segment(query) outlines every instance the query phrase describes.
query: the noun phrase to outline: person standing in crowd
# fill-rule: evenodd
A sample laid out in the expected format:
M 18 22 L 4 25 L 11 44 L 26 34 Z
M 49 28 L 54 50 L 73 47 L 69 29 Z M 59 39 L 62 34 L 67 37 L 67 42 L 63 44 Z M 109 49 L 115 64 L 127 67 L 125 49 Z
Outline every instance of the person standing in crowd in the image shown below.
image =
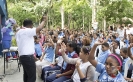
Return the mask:
M 1 31 L 2 31 L 2 35 L 3 35 L 2 39 L 3 49 L 10 49 L 11 45 L 12 36 L 14 35 L 13 30 L 13 28 L 16 24 L 16 20 L 12 18 L 10 18 L 6 21 L 5 26 L 6 27 L 3 27 Z M 6 54 L 6 59 L 7 63 L 9 58 L 10 58 L 10 54 L 8 51 Z M 12 54 L 13 58 L 17 58 L 16 54 L 15 53 L 15 52 L 10 53 Z
M 124 37 L 124 26 L 122 26 L 118 29 L 117 30 L 117 31 L 119 35 L 119 37 L 120 39 Z
M 33 28 L 33 23 L 32 21 L 28 19 L 24 20 L 23 25 L 25 28 L 19 30 L 16 34 L 17 43 L 18 47 L 18 51 L 20 56 L 20 61 L 23 66 L 24 74 L 23 78 L 24 82 L 36 82 L 36 66 L 33 54 L 35 53 L 34 44 L 34 39 L 33 35 L 34 36 L 42 30 L 45 24 L 46 20 L 47 17 L 45 16 L 42 17 L 42 21 L 41 23 L 37 28 Z

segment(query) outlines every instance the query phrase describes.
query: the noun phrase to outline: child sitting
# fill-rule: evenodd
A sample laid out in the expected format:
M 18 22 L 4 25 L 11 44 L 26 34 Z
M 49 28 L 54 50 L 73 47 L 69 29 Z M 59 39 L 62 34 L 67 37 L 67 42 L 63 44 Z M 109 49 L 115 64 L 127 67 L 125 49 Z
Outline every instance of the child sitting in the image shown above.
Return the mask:
M 90 52 L 89 60 L 91 64 L 95 67 L 96 67 L 96 71 L 100 73 L 100 75 L 98 79 L 98 82 L 126 82 L 126 81 L 122 75 L 119 71 L 120 69 L 121 71 L 122 61 L 122 60 L 120 56 L 115 54 L 110 54 L 106 60 L 105 65 L 100 63 L 96 61 L 94 55 L 96 48 L 98 45 L 102 45 L 102 43 L 98 42 L 93 46 L 93 47 Z
M 80 51 L 79 56 L 79 58 L 71 58 L 67 57 L 67 56 L 64 51 L 65 51 L 65 47 L 66 48 L 64 44 L 62 44 L 61 50 L 62 48 L 61 52 L 62 50 L 62 56 L 65 62 L 66 62 L 70 64 L 76 64 L 76 68 L 70 80 L 64 82 L 94 82 L 95 70 L 94 68 L 90 63 L 88 59 L 89 55 L 89 53 L 91 49 L 89 46 L 83 46 Z
M 36 61 L 36 65 L 38 76 L 41 77 L 42 71 L 43 66 L 44 67 L 52 64 L 54 59 L 55 51 L 55 45 L 56 45 L 51 38 L 52 37 L 49 37 L 49 41 L 48 42 L 44 44 L 45 49 L 44 53 L 41 57 L 40 60 Z M 44 54 L 45 54 L 45 55 L 44 56 Z
M 102 46 L 102 51 L 98 56 L 98 57 L 97 61 L 103 64 L 105 64 L 105 62 L 109 54 L 111 53 L 109 49 L 109 44 L 107 43 L 103 43 Z
M 57 58 L 55 63 L 50 65 L 51 66 L 44 67 L 42 70 L 42 75 L 41 76 L 42 80 L 46 81 L 45 80 L 45 72 L 48 71 L 61 70 L 61 65 L 62 67 L 63 60 L 62 56 L 61 56 L 57 57 Z
M 68 63 L 64 61 L 62 65 L 62 67 L 61 72 L 58 72 L 49 76 L 46 78 L 46 82 L 62 82 L 67 80 L 70 79 L 70 78 L 72 75 L 74 71 L 75 67 L 75 65 L 69 64 Z M 76 43 L 74 42 L 68 42 L 67 45 L 66 51 L 69 53 L 67 53 L 69 58 L 77 58 L 78 57 L 77 53 L 78 53 L 77 47 L 78 48 Z
M 128 58 L 127 48 L 121 48 L 120 50 L 120 54 L 123 58 L 122 63 L 122 67 L 121 72 L 124 77 L 124 69 L 126 61 L 130 58 Z
M 35 36 L 34 38 L 35 40 L 35 55 L 34 53 L 35 57 L 35 58 L 40 59 L 41 55 L 42 57 L 43 48 L 40 42 L 39 43 L 39 38 Z

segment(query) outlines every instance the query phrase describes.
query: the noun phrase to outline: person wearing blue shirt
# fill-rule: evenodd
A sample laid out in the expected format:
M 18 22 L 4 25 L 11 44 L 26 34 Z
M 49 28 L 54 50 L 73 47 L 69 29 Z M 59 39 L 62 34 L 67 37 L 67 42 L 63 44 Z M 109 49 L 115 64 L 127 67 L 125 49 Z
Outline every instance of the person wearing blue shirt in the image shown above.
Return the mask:
M 43 52 L 40 44 L 39 43 L 39 38 L 37 37 L 35 37 L 35 51 L 36 57 L 40 59 L 41 55 L 42 57 L 42 52 Z
M 116 39 L 116 36 L 114 35 L 109 35 L 108 37 L 107 35 L 106 43 L 107 41 L 109 45 L 111 45 L 113 41 L 117 40 Z
M 59 39 L 63 37 L 64 35 L 65 34 L 61 31 L 58 32 L 58 37 Z
M 3 35 L 2 40 L 3 49 L 10 49 L 11 45 L 12 36 L 14 35 L 13 30 L 14 25 L 16 24 L 16 20 L 12 18 L 9 18 L 6 22 L 4 27 L 3 27 L 1 31 L 2 33 L 2 37 Z M 7 62 L 10 57 L 10 53 L 8 51 L 6 54 L 6 60 Z M 17 58 L 16 54 L 14 53 L 16 52 L 11 52 L 11 53 L 13 57 L 13 58 Z
M 93 37 L 90 47 L 91 45 L 91 49 L 97 40 L 98 42 L 98 36 L 100 35 L 95 33 L 94 32 Z
M 99 59 L 97 61 L 103 64 L 105 64 L 105 62 L 109 54 L 111 53 L 109 49 L 109 44 L 107 43 L 103 43 L 102 46 L 102 52 L 99 54 L 97 59 Z
M 51 75 L 46 78 L 46 82 L 62 82 L 67 80 L 70 79 L 75 69 L 75 65 L 71 64 L 69 64 L 64 61 L 62 65 L 62 67 L 61 71 Z M 67 52 L 68 57 L 71 58 L 77 58 L 78 56 L 79 51 L 78 48 L 77 44 L 75 42 L 71 42 L 71 41 L 67 43 L 67 48 L 66 46 L 65 52 Z M 61 54 L 64 54 L 62 52 L 61 50 Z
M 120 41 L 120 38 L 118 37 L 117 36 L 116 41 Z
M 96 71 L 100 73 L 100 75 L 98 81 L 101 82 L 126 82 L 126 81 L 123 76 L 120 72 L 117 72 L 117 75 L 113 76 L 114 75 L 109 75 L 106 69 L 105 65 L 101 64 L 102 63 L 97 63 L 96 70 Z
M 125 48 L 121 48 L 120 51 L 120 55 L 123 57 L 122 64 L 121 74 L 124 76 L 125 62 L 126 64 L 127 60 L 129 60 L 128 55 L 128 51 L 127 50 L 129 49 Z
M 48 43 L 45 43 L 44 45 L 45 49 L 44 54 L 41 56 L 40 61 L 39 59 L 36 63 L 36 66 L 39 78 L 40 77 L 41 77 L 42 72 L 42 68 L 51 64 L 52 64 L 55 56 L 55 44 L 51 38 L 49 37 L 50 38 Z
M 117 33 L 114 35 L 116 36 L 116 40 L 119 41 L 120 41 L 119 34 Z
M 98 79 L 98 82 L 126 82 L 126 81 L 122 75 L 119 71 L 122 65 L 122 57 L 121 59 L 120 55 L 112 54 L 109 55 L 105 62 L 105 65 L 100 63 L 96 61 L 94 56 L 95 52 L 96 49 L 98 45 L 102 45 L 104 43 L 98 42 L 97 43 L 96 42 L 90 52 L 89 56 L 89 60 L 91 64 L 95 67 L 97 72 L 101 74 L 100 75 Z

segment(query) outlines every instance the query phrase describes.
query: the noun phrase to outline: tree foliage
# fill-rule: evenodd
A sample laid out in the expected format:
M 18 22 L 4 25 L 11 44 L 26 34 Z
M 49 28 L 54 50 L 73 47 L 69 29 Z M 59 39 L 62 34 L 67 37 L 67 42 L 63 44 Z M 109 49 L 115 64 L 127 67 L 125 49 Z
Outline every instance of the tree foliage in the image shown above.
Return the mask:
M 38 24 L 40 20 L 40 19 L 44 13 L 47 13 L 48 17 L 47 27 L 61 26 L 61 16 L 60 9 L 62 5 L 64 7 L 65 21 L 65 25 L 67 25 L 69 27 L 76 28 L 80 28 L 84 26 L 86 28 L 90 27 L 91 25 L 92 12 L 91 1 L 94 1 L 92 0 L 7 0 L 8 4 L 8 7 L 9 17 L 12 17 L 16 19 L 19 25 L 22 25 L 22 21 L 27 18 L 32 19 L 35 24 Z M 99 22 L 103 21 L 104 17 L 105 18 L 107 22 L 112 23 L 123 23 L 122 18 L 127 17 L 127 18 L 131 18 L 133 17 L 133 13 L 132 9 L 133 7 L 133 3 L 132 1 L 124 0 L 96 0 L 98 1 L 97 6 L 97 18 Z M 127 22 L 125 21 L 124 21 L 125 23 Z
M 126 17 L 131 18 L 133 15 L 133 11 L 132 10 L 133 6 L 131 5 L 133 5 L 132 1 L 124 0 L 100 0 L 99 8 L 100 8 L 98 11 L 98 16 L 99 20 L 103 20 L 104 17 L 107 19 L 105 20 L 113 23 L 121 23 L 119 24 L 123 23 L 122 18 Z
M 83 15 L 85 19 L 84 20 L 85 21 L 84 24 L 87 28 L 89 23 L 90 21 L 91 23 L 91 10 L 90 6 L 87 1 L 88 0 L 78 0 L 80 1 L 76 0 L 32 0 L 32 2 L 29 0 L 8 0 L 8 6 L 9 16 L 15 18 L 21 26 L 23 20 L 27 18 L 28 18 L 32 19 L 34 23 L 39 23 L 39 21 L 42 15 L 46 12 L 47 12 L 48 17 L 48 21 L 47 23 L 49 27 L 51 26 L 55 26 L 59 25 L 60 27 L 61 23 L 61 18 L 60 9 L 62 5 L 64 7 L 65 21 L 65 25 L 74 27 L 79 28 L 77 27 L 81 27 L 83 26 Z M 34 2 L 35 4 L 32 3 Z M 75 23 L 74 25 L 72 24 Z

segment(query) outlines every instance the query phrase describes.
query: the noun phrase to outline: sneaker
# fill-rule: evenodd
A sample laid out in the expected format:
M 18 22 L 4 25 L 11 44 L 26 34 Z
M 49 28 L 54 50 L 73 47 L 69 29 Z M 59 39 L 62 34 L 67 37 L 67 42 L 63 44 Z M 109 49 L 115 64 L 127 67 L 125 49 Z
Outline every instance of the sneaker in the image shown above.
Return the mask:
M 15 59 L 19 58 L 15 55 L 13 58 L 14 59 Z
M 9 55 L 6 59 L 6 62 L 10 63 L 14 61 L 10 59 L 10 57 Z
M 7 63 L 8 61 L 10 57 L 11 56 L 7 56 L 6 59 Z

